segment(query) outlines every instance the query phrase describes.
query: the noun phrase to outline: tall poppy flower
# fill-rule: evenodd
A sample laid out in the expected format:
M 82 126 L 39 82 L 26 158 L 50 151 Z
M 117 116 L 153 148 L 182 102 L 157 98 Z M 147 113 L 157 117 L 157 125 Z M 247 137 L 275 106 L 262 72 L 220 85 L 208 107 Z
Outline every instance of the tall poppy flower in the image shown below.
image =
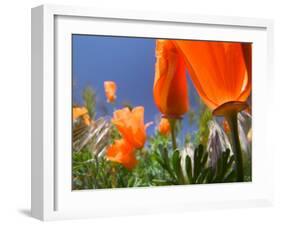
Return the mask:
M 134 148 L 127 140 L 123 139 L 118 139 L 120 140 L 115 140 L 115 142 L 107 149 L 106 156 L 108 160 L 122 164 L 125 167 L 130 170 L 135 167 L 136 163 L 137 165 L 137 160 L 134 152 Z
M 113 115 L 112 122 L 117 128 L 120 133 L 124 139 L 128 141 L 133 147 L 137 148 L 141 148 L 144 146 L 146 139 L 146 127 L 147 127 L 144 123 L 144 108 L 141 106 L 137 106 L 139 107 L 136 107 L 131 110 L 127 107 L 119 110 L 116 110 Z
M 153 91 L 155 103 L 159 110 L 162 114 L 169 118 L 179 118 L 188 111 L 188 97 L 186 71 L 184 59 L 178 52 L 176 47 L 171 40 L 156 40 L 156 56 L 155 75 Z
M 107 98 L 107 102 L 111 103 L 115 101 L 116 99 L 116 94 L 117 86 L 115 82 L 113 81 L 106 81 L 105 80 L 104 85 L 105 94 Z
M 167 118 L 161 118 L 160 122 L 158 126 L 158 129 L 159 133 L 165 136 L 167 136 L 171 131 L 171 129 L 169 121 Z
M 251 44 L 219 42 L 199 41 L 175 40 L 174 42 L 177 47 L 184 57 L 190 76 L 198 93 L 207 106 L 212 110 L 213 115 L 224 116 L 227 121 L 230 128 L 236 164 L 237 181 L 242 181 L 244 180 L 242 155 L 241 150 L 238 131 L 237 114 L 248 106 L 246 102 L 251 92 Z
M 222 115 L 227 111 L 235 110 L 240 111 L 247 107 L 246 101 L 250 94 L 251 90 L 251 44 L 232 43 L 222 42 L 198 41 L 176 40 L 174 42 L 184 57 L 187 68 L 191 78 L 198 93 L 202 99 L 215 115 Z

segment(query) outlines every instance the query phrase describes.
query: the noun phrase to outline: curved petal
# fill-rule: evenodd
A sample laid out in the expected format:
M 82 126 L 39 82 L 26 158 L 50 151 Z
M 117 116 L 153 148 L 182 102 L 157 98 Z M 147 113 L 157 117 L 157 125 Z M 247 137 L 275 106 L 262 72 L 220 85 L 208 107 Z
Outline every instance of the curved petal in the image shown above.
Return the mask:
M 243 54 L 247 70 L 247 83 L 244 90 L 240 95 L 239 97 L 239 101 L 246 101 L 249 96 L 251 92 L 252 84 L 252 44 L 250 43 L 243 43 L 242 46 Z
M 187 68 L 193 83 L 203 101 L 213 110 L 224 103 L 232 101 L 245 101 L 249 95 L 251 90 L 251 79 L 249 75 L 249 71 L 246 67 L 247 63 L 244 56 L 247 55 L 252 51 L 248 50 L 247 54 L 243 50 L 241 43 L 201 41 L 175 40 L 176 45 L 177 47 L 184 57 Z
M 179 54 L 173 42 L 169 40 L 157 40 L 156 47 L 156 55 L 157 59 L 155 67 L 155 74 L 153 94 L 156 105 L 162 114 L 175 117 L 179 117 L 188 111 L 188 100 L 187 85 L 187 81 L 185 73 L 185 66 L 183 57 Z
M 136 163 L 137 165 L 137 160 L 135 155 L 133 146 L 131 146 L 129 142 L 128 142 L 124 139 L 119 139 L 121 140 L 116 140 L 107 150 L 107 151 L 106 155 L 108 160 L 120 163 L 121 164 L 125 167 L 130 170 L 135 167 Z
M 177 44 L 176 45 L 179 51 L 184 57 L 185 63 L 188 70 L 188 74 L 189 74 L 194 85 L 198 93 L 207 106 L 212 109 L 216 108 L 217 104 L 210 98 L 209 97 L 201 83 L 201 81 L 197 76 L 194 67 L 197 65 L 192 65 L 191 63 L 186 56 L 186 50 L 188 49 L 188 45 L 187 41 L 184 41 L 176 40 L 173 42 Z
M 137 107 L 133 108 L 131 112 L 128 108 L 125 108 L 115 111 L 113 115 L 112 122 L 115 125 L 122 136 L 125 139 L 134 147 L 137 148 L 141 148 L 144 146 L 146 139 L 146 128 L 144 122 L 144 109 L 141 105 Z

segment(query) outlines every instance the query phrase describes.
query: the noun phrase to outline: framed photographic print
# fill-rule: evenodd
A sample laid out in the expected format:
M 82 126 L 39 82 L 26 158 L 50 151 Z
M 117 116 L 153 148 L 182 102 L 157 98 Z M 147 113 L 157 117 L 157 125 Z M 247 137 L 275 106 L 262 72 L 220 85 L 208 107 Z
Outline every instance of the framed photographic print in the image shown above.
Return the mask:
M 60 6 L 45 5 L 32 9 L 32 216 L 44 220 L 121 215 L 202 209 L 268 205 L 272 204 L 272 151 L 268 145 L 270 141 L 267 135 L 267 126 L 269 99 L 272 81 L 272 21 L 260 19 L 186 15 L 158 14 L 147 12 L 127 12 Z

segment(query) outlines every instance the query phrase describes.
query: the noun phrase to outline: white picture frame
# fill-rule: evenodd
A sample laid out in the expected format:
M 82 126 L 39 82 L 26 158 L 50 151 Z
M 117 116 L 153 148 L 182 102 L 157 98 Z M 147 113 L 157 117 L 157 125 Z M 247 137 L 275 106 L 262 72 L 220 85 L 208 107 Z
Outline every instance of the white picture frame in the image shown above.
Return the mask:
M 270 139 L 267 135 L 268 126 L 265 121 L 269 118 L 266 106 L 272 104 L 265 98 L 270 96 L 273 79 L 273 24 L 271 20 L 247 18 L 211 16 L 171 14 L 148 12 L 116 11 L 66 6 L 44 5 L 32 9 L 32 187 L 32 192 L 31 212 L 33 217 L 43 220 L 49 220 L 137 214 L 216 208 L 243 207 L 271 205 L 273 201 L 273 179 L 266 174 L 273 169 L 273 151 L 269 147 Z M 73 33 L 98 34 L 124 36 L 199 39 L 237 41 L 248 41 L 256 43 L 256 50 L 257 54 L 253 53 L 253 153 L 253 181 L 249 183 L 217 184 L 194 186 L 176 186 L 145 188 L 113 189 L 76 192 L 71 191 L 71 184 L 70 151 L 61 151 L 69 148 L 69 140 L 71 128 L 71 97 L 69 93 L 71 89 L 71 64 L 70 60 L 71 50 L 69 36 Z M 68 158 L 63 166 L 61 161 Z M 61 115 L 65 115 L 67 120 L 63 120 Z M 61 135 L 62 131 L 69 135 Z

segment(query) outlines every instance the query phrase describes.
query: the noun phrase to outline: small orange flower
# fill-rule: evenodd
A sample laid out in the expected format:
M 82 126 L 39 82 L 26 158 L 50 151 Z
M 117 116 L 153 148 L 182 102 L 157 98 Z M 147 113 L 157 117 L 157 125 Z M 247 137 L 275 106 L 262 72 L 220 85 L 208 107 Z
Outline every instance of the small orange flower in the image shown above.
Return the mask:
M 128 142 L 124 139 L 119 139 L 121 140 L 115 140 L 114 144 L 111 145 L 107 150 L 107 151 L 106 155 L 108 160 L 122 164 L 125 167 L 130 170 L 135 167 L 136 163 L 137 165 L 137 160 L 134 151 L 134 147 Z
M 107 102 L 111 103 L 115 101 L 116 99 L 116 93 L 117 87 L 115 82 L 113 81 L 105 81 L 104 84 L 105 93 L 107 98 Z
M 166 136 L 167 135 L 171 132 L 170 124 L 168 119 L 166 118 L 161 118 L 160 122 L 158 126 L 159 133 Z
M 222 123 L 223 124 L 223 128 L 226 133 L 229 133 L 230 132 L 230 128 L 228 122 L 224 119 Z
M 73 107 L 73 121 L 78 120 L 80 118 L 81 118 L 84 124 L 88 126 L 90 125 L 92 120 L 91 119 L 88 113 L 88 111 L 86 107 Z
M 88 111 L 86 107 L 73 107 L 73 120 L 76 120 L 80 117 L 86 114 L 88 114 Z
M 88 127 L 90 125 L 92 120 L 91 119 L 88 113 L 82 116 L 82 117 L 84 124 L 86 124 Z
M 173 42 L 169 40 L 157 40 L 156 45 L 156 57 L 157 59 L 155 67 L 155 75 L 153 91 L 155 103 L 161 113 L 168 117 L 174 117 L 178 118 L 185 114 L 188 110 L 188 99 L 187 82 L 185 64 L 184 59 L 177 49 Z
M 241 111 L 247 106 L 246 101 L 250 94 L 251 90 L 251 44 L 247 44 L 224 42 L 196 41 L 180 40 L 174 40 L 175 44 L 183 55 L 185 59 L 186 65 L 194 85 L 198 93 L 207 106 L 217 115 L 222 115 L 229 111 Z M 222 106 L 224 107 L 219 110 L 217 108 Z
M 133 147 L 137 148 L 141 148 L 144 146 L 146 139 L 146 127 L 147 127 L 144 123 L 144 109 L 141 105 L 137 107 L 133 108 L 131 112 L 128 107 L 118 110 L 116 110 L 113 115 L 112 122 L 117 128 L 120 133 L 124 139 L 128 141 Z

